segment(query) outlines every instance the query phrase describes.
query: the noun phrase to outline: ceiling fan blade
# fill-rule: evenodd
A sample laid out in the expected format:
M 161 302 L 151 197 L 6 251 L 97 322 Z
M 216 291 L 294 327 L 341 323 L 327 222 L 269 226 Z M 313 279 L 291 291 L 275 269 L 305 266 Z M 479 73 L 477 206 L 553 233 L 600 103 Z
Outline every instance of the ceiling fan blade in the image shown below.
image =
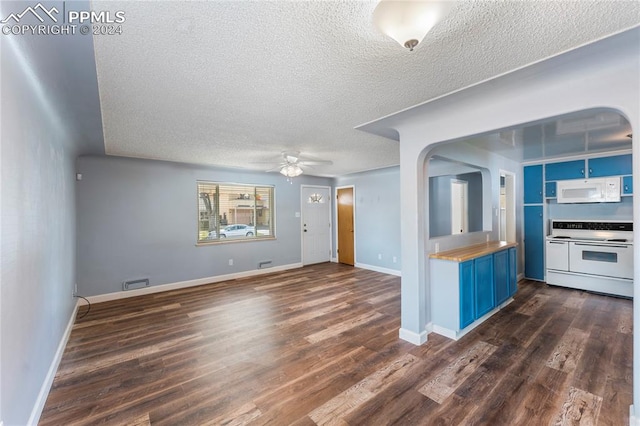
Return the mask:
M 302 160 L 298 162 L 298 164 L 310 166 L 317 165 L 332 165 L 333 163 L 332 161 L 328 160 Z
M 299 160 L 299 151 L 294 151 L 292 152 L 283 152 L 282 154 L 285 161 L 285 162 L 290 163 L 297 163 Z

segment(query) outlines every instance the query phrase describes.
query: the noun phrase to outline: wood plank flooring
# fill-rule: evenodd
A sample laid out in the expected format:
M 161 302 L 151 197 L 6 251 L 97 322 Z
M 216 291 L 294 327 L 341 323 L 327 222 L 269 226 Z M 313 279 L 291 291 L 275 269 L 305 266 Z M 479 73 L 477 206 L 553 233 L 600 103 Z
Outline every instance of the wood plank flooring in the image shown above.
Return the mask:
M 632 302 L 627 300 L 521 281 L 514 302 L 457 342 L 432 333 L 424 346 L 414 346 L 397 338 L 400 321 L 400 278 L 337 264 L 320 264 L 299 269 L 93 305 L 90 314 L 76 322 L 42 415 L 40 425 L 384 425 L 627 425 L 632 389 Z

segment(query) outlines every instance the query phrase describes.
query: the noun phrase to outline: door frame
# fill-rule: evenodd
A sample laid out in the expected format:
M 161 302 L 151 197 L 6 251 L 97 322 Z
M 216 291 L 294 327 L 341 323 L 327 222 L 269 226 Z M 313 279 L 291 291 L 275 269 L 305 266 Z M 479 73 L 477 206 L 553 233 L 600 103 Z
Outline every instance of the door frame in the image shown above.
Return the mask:
M 355 185 L 345 185 L 341 186 L 336 186 L 335 188 L 334 199 L 338 200 L 337 199 L 338 195 L 338 189 L 344 189 L 351 188 L 353 192 L 353 237 L 354 247 L 353 251 L 354 257 L 354 266 L 358 265 L 357 264 L 357 258 L 356 235 L 357 229 L 356 220 L 356 189 Z M 339 230 L 337 225 L 334 230 L 335 246 L 335 257 L 332 257 L 332 262 L 338 263 L 338 252 L 339 248 L 338 239 L 338 234 Z M 334 215 L 336 219 L 336 223 L 338 223 L 337 216 L 338 218 L 338 205 L 337 200 L 334 204 Z
M 329 203 L 333 202 L 332 201 L 332 192 L 330 186 L 301 184 L 300 187 L 300 218 L 299 227 L 300 231 L 301 253 L 301 263 L 303 267 L 305 265 L 304 252 L 304 235 L 303 228 L 304 212 L 304 208 L 305 200 L 303 196 L 303 192 L 305 188 L 319 188 L 328 190 L 329 196 Z M 330 261 L 332 261 L 332 240 L 331 242 L 333 227 L 333 221 L 331 205 L 329 207 L 329 224 L 330 228 L 329 235 L 329 249 L 331 253 L 329 257 Z
M 516 220 L 517 216 L 517 177 L 516 173 L 502 169 L 499 169 L 499 177 L 503 175 L 505 176 L 505 196 L 506 200 L 505 223 L 505 240 L 509 241 L 510 232 L 509 231 L 511 227 L 513 241 L 509 242 L 517 242 L 517 224 Z M 507 187 L 506 180 L 508 176 L 512 181 L 512 188 L 511 194 L 507 193 Z M 513 207 L 513 211 L 510 212 L 509 203 L 510 205 L 510 195 L 512 196 Z M 500 226 L 499 220 L 497 225 Z

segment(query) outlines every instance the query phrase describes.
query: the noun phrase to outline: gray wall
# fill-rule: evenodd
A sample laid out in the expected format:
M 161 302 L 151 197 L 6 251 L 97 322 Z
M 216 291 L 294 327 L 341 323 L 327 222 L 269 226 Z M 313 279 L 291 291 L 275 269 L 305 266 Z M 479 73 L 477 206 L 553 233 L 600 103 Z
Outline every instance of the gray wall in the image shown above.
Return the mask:
M 468 232 L 475 232 L 482 231 L 483 223 L 482 212 L 482 175 L 479 171 L 457 175 L 435 176 L 429 178 L 429 204 L 430 208 L 429 221 L 429 232 L 431 237 L 437 237 L 451 235 L 451 180 L 454 179 L 468 182 Z
M 176 163 L 105 156 L 86 156 L 78 158 L 78 171 L 84 176 L 77 186 L 78 208 L 78 279 L 79 293 L 85 297 L 122 291 L 122 281 L 148 277 L 152 286 L 255 270 L 259 261 L 271 260 L 274 267 L 301 262 L 301 242 L 300 219 L 295 217 L 295 213 L 300 211 L 300 185 L 305 184 L 330 186 L 332 180 L 302 175 L 289 184 L 282 175 L 275 173 L 250 172 Z M 276 240 L 241 242 L 201 246 L 196 246 L 197 232 L 197 180 L 253 184 L 275 185 L 276 199 Z M 234 265 L 229 267 L 229 259 L 234 259 Z
M 0 236 L 1 244 L 0 331 L 0 419 L 6 425 L 26 425 L 30 420 L 37 421 L 43 399 L 38 399 L 41 388 L 46 399 L 48 373 L 75 307 L 75 300 L 72 296 L 75 280 L 76 239 L 75 216 L 75 159 L 79 152 L 100 152 L 102 144 L 101 122 L 91 37 L 33 36 L 1 36 L 1 185 Z M 0 6 L 1 16 L 24 10 L 26 3 L 4 4 Z
M 399 166 L 349 175 L 334 179 L 335 187 L 355 185 L 355 216 L 356 239 L 355 243 L 356 257 L 356 263 L 400 271 L 401 267 L 400 234 L 400 193 Z M 336 251 L 335 243 L 337 239 L 334 234 L 334 258 Z M 382 259 L 378 259 L 378 254 L 382 255 Z M 396 263 L 392 262 L 395 255 Z

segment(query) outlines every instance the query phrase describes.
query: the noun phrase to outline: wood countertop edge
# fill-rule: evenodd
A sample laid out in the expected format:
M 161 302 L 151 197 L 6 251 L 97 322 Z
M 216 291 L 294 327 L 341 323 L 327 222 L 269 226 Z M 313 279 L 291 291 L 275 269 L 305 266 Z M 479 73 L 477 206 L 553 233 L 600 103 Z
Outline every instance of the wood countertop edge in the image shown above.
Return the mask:
M 434 259 L 462 262 L 493 253 L 506 249 L 517 246 L 518 244 L 514 242 L 496 241 L 486 243 L 482 243 L 458 248 L 437 253 L 433 253 L 429 254 L 429 258 Z

